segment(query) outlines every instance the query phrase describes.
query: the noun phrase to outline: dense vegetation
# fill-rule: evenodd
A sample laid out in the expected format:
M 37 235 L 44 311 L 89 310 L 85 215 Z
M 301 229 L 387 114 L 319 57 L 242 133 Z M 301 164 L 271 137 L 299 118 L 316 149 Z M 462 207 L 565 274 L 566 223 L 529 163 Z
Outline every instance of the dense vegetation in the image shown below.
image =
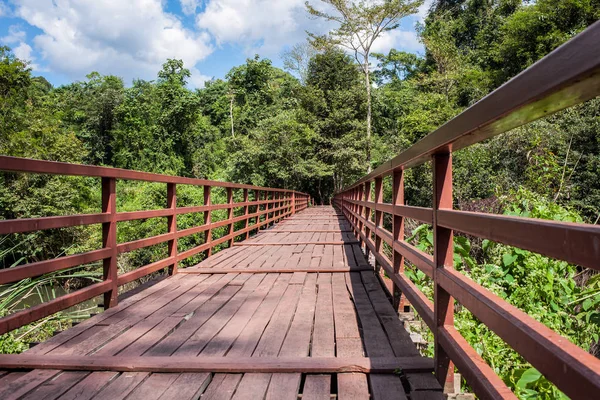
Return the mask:
M 189 72 L 180 60 L 167 60 L 155 81 L 136 80 L 128 87 L 121 78 L 91 73 L 85 81 L 54 88 L 43 77 L 34 77 L 25 60 L 16 59 L 8 48 L 0 48 L 0 154 L 134 169 L 155 172 L 296 189 L 310 193 L 318 203 L 329 203 L 333 193 L 404 149 L 600 18 L 600 0 L 540 0 L 530 3 L 517 0 L 437 0 L 418 32 L 427 50 L 424 57 L 392 49 L 388 54 L 375 54 L 372 93 L 372 134 L 369 147 L 366 141 L 367 101 L 362 73 L 354 59 L 333 47 L 317 50 L 298 45 L 286 63 L 295 75 L 272 66 L 271 61 L 257 56 L 230 70 L 226 77 L 208 82 L 204 88 L 193 91 L 186 87 Z M 455 154 L 455 208 L 597 224 L 600 211 L 600 99 L 596 99 Z M 600 279 L 590 271 L 521 250 L 457 236 L 455 264 L 464 273 L 587 350 L 597 354 L 600 329 Z M 94 179 L 52 177 L 39 175 L 0 174 L 0 208 L 3 218 L 46 216 L 99 211 L 100 204 L 99 182 Z M 458 307 L 456 322 L 462 334 L 522 398 L 558 398 L 562 395 L 465 309 Z M 98 248 L 101 235 L 98 228 L 57 230 L 0 238 L 3 268 Z M 157 209 L 166 203 L 164 185 L 119 182 L 119 210 Z M 41 280 L 0 289 L 0 300 L 32 294 L 49 281 L 73 288 L 98 278 L 98 264 Z M 406 192 L 409 205 L 431 206 L 431 170 L 425 165 L 408 171 Z M 119 225 L 120 242 L 165 232 L 166 224 L 151 220 Z M 122 256 L 118 268 L 128 270 L 164 257 L 165 247 L 155 246 Z M 0 338 L 0 351 L 22 351 L 30 328 Z M 425 251 L 430 251 L 432 238 L 427 226 L 409 225 L 411 239 Z M 181 205 L 202 204 L 202 190 L 184 186 L 178 194 Z M 430 283 L 422 273 L 409 268 L 407 274 L 431 296 Z M 200 221 L 191 216 L 180 223 L 188 227 Z M 181 245 L 190 247 L 203 240 L 199 236 Z M 3 301 L 0 312 L 9 312 L 11 301 Z M 386 183 L 386 198 L 390 199 L 390 182 Z

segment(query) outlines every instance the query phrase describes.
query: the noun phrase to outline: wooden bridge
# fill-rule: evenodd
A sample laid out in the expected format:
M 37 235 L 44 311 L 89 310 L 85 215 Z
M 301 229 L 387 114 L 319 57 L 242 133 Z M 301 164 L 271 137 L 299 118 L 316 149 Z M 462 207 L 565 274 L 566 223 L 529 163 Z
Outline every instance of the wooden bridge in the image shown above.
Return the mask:
M 103 281 L 0 319 L 0 335 L 102 294 L 106 310 L 20 355 L 0 355 L 0 399 L 248 399 L 438 399 L 451 390 L 455 367 L 481 399 L 516 398 L 510 390 L 453 326 L 454 302 L 466 308 L 572 399 L 598 399 L 600 391 L 600 361 L 453 268 L 453 236 L 455 231 L 532 251 L 586 268 L 600 269 L 600 226 L 595 226 L 453 210 L 451 153 L 600 94 L 600 22 L 579 35 L 392 160 L 335 195 L 334 207 L 311 207 L 309 195 L 288 190 L 152 174 L 135 171 L 0 156 L 0 170 L 16 173 L 58 174 L 91 177 L 101 181 L 103 203 L 96 214 L 0 220 L 0 235 L 95 224 L 102 226 L 102 247 L 92 251 L 0 270 L 0 286 L 72 267 L 102 261 Z M 116 180 L 139 180 L 166 184 L 166 209 L 117 212 Z M 399 319 L 395 308 L 406 299 L 434 334 L 435 359 L 421 357 Z M 411 207 L 404 195 L 404 175 L 406 169 L 432 161 L 432 208 Z M 156 236 L 118 244 L 116 227 L 124 221 L 166 217 L 168 231 Z M 167 256 L 134 271 L 118 274 L 118 255 L 157 244 L 166 244 Z M 434 233 L 434 254 L 423 253 L 404 239 L 405 218 L 431 225 Z M 434 288 L 433 301 L 427 298 L 403 272 L 407 262 L 430 277 Z M 177 206 L 177 185 L 202 186 L 204 205 Z M 121 286 L 162 270 L 168 271 L 169 277 L 118 295 Z M 203 224 L 178 229 L 178 216 L 201 213 Z M 202 242 L 184 250 L 178 240 L 201 233 Z M 180 269 L 183 262 L 204 252 L 206 258 L 199 265 Z M 225 192 L 225 202 L 215 204 L 211 199 L 213 187 Z M 381 282 L 385 273 L 394 284 L 390 297 Z M 225 219 L 213 219 L 214 212 L 226 210 Z M 386 184 L 392 197 L 385 199 Z

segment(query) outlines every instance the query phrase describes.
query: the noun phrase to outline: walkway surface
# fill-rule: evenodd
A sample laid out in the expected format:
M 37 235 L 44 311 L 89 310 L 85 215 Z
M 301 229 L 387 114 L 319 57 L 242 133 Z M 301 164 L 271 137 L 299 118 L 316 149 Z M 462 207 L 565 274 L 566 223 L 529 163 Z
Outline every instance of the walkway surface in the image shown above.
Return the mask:
M 419 354 L 397 316 L 371 267 L 367 263 L 348 222 L 331 207 L 314 207 L 300 213 L 181 272 L 122 300 L 119 305 L 72 328 L 27 351 L 24 355 L 89 356 L 110 356 L 122 360 L 138 356 L 171 356 L 177 365 L 178 357 L 219 357 L 233 365 L 260 357 L 267 363 L 276 359 L 295 360 L 367 357 L 373 359 L 408 357 L 419 358 Z M 39 369 L 0 375 L 0 398 L 5 399 L 201 399 L 402 399 L 443 399 L 436 380 L 427 368 L 409 369 L 388 373 L 276 373 L 170 372 L 67 371 L 59 369 Z

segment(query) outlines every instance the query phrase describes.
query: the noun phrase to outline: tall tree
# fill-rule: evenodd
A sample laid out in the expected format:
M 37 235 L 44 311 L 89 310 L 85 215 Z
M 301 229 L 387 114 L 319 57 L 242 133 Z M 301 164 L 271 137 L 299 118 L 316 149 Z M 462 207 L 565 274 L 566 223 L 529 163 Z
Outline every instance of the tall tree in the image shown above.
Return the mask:
M 305 5 L 309 13 L 315 17 L 338 23 L 339 26 L 326 35 L 317 35 L 309 32 L 310 42 L 317 48 L 325 48 L 331 46 L 341 46 L 353 52 L 356 60 L 360 66 L 365 78 L 364 82 L 367 94 L 367 108 L 366 127 L 367 143 L 366 150 L 367 170 L 371 171 L 371 132 L 372 106 L 371 101 L 370 60 L 372 45 L 384 33 L 397 28 L 402 18 L 416 12 L 424 0 L 362 0 L 357 2 L 350 0 L 320 0 L 334 8 L 336 12 L 332 14 L 319 10 L 306 1 Z

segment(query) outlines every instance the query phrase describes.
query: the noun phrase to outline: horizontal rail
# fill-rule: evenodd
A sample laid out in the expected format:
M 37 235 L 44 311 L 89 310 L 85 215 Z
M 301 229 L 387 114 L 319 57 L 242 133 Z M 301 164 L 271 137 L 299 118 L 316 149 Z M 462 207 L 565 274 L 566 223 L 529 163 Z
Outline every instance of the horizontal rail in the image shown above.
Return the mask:
M 571 397 L 576 397 L 582 393 L 600 393 L 600 360 L 573 344 L 563 337 L 528 315 L 480 286 L 452 268 L 439 268 L 437 279 L 441 286 L 454 296 L 458 302 L 471 311 L 475 317 L 480 320 L 520 354 L 566 394 Z
M 449 210 L 439 210 L 438 215 L 438 224 L 445 227 L 483 238 L 539 253 L 551 257 L 590 268 L 600 270 L 600 226 L 587 224 L 555 221 L 472 212 Z
M 36 277 L 52 272 L 63 270 L 68 268 L 87 264 L 101 260 L 109 257 L 111 253 L 109 249 L 100 249 L 85 253 L 57 258 L 4 269 L 0 269 L 0 285 L 19 281 L 24 279 Z
M 0 234 L 10 234 L 61 228 L 77 226 L 81 226 L 104 223 L 109 221 L 110 217 L 107 213 L 100 213 L 96 214 L 86 214 L 67 216 L 61 216 L 4 220 L 0 221 Z
M 481 357 L 466 341 L 454 327 L 450 326 L 443 326 L 438 331 L 439 339 L 445 349 L 458 368 L 469 382 L 473 382 L 471 385 L 474 391 L 478 394 L 478 398 L 483 400 L 508 399 L 518 399 L 515 395 L 497 375 L 493 370 Z
M 61 162 L 37 160 L 6 156 L 0 156 L 0 170 L 7 171 L 45 174 L 108 178 L 154 182 L 159 183 L 170 183 L 200 186 L 222 187 L 226 188 L 254 190 L 272 192 L 289 192 L 300 193 L 285 189 L 271 188 L 242 184 L 166 175 L 139 171 L 116 168 L 67 163 Z
M 195 373 L 202 372 L 225 373 L 374 373 L 391 374 L 399 370 L 410 372 L 431 372 L 434 364 L 431 359 L 417 356 L 407 357 L 372 358 L 362 357 L 345 358 L 341 357 L 237 357 L 233 358 L 205 356 L 194 357 L 190 356 L 171 357 L 167 356 L 113 356 L 35 355 L 24 353 L 16 355 L 0 355 L 0 369 L 45 369 L 75 371 L 153 372 L 170 373 Z
M 0 335 L 35 321 L 46 317 L 107 292 L 111 287 L 111 281 L 103 281 L 62 296 L 55 299 L 9 315 L 0 319 Z
M 101 178 L 102 196 L 102 213 L 0 220 L 0 234 L 11 234 L 96 224 L 102 224 L 102 249 L 27 264 L 0 270 L 0 285 L 10 283 L 96 262 L 103 260 L 103 281 L 45 303 L 0 318 L 0 334 L 17 328 L 104 293 L 104 305 L 106 309 L 118 304 L 118 287 L 164 269 L 173 274 L 177 272 L 179 262 L 202 252 L 208 258 L 216 246 L 231 247 L 238 237 L 247 238 L 250 233 L 275 223 L 308 207 L 311 202 L 307 194 L 291 190 L 162 175 L 129 170 L 0 156 L 0 171 L 95 177 Z M 166 208 L 162 209 L 120 212 L 116 210 L 117 196 L 116 179 L 148 181 L 166 184 L 167 200 Z M 154 236 L 121 243 L 116 242 L 119 222 L 150 219 L 151 218 L 167 218 L 168 232 Z M 120 275 L 117 269 L 117 258 L 120 254 L 166 242 L 168 253 L 167 257 Z M 177 207 L 176 184 L 203 186 L 204 205 Z M 205 224 L 181 230 L 177 230 L 177 215 L 203 212 Z M 204 243 L 182 252 L 178 252 L 177 240 L 198 233 L 204 234 Z M 211 187 L 222 187 L 226 189 L 227 201 L 222 204 L 211 202 Z M 227 210 L 227 219 L 211 222 L 211 211 Z M 243 201 L 234 203 L 234 189 L 243 189 Z M 214 239 L 214 229 L 225 228 L 226 233 L 219 232 L 219 237 Z M 242 210 L 243 215 L 233 217 L 236 209 Z M 246 226 L 234 232 L 237 222 Z M 249 191 L 254 192 L 255 200 L 249 200 Z

